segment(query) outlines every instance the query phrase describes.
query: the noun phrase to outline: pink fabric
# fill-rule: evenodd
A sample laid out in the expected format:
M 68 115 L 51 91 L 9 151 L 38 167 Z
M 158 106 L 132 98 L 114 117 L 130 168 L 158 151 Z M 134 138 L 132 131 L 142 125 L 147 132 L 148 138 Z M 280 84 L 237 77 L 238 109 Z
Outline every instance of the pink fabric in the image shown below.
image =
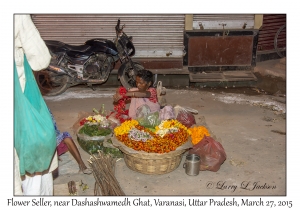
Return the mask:
M 136 119 L 136 110 L 141 106 L 146 104 L 147 105 L 148 105 L 151 111 L 151 113 L 158 111 L 160 111 L 160 106 L 157 101 L 157 97 L 155 88 L 151 88 L 149 88 L 151 94 L 150 98 L 131 98 L 131 102 L 129 108 L 129 117 L 133 119 Z M 138 91 L 138 88 L 133 88 L 128 91 Z M 153 89 L 155 90 L 155 94 L 153 90 Z M 155 103 L 151 101 L 156 101 Z
M 62 142 L 57 146 L 57 150 L 58 156 L 59 156 L 64 153 L 68 151 L 68 149 L 67 145 L 63 142 Z

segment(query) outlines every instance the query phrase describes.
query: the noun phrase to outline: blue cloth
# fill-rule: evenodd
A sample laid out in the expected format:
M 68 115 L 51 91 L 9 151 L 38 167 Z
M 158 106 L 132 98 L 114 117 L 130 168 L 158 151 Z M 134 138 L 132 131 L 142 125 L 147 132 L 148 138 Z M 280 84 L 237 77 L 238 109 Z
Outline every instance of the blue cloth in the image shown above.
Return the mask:
M 53 124 L 55 129 L 56 135 L 56 140 L 57 146 L 66 138 L 70 138 L 72 139 L 71 135 L 67 132 L 63 132 L 61 133 L 57 127 L 57 125 L 53 115 L 50 109 L 48 108 L 50 114 L 52 119 Z
M 19 161 L 20 174 L 23 175 L 27 172 L 31 174 L 38 172 L 42 172 L 49 168 L 56 149 L 55 132 L 47 106 L 36 83 L 32 70 L 24 54 L 24 66 L 26 82 L 25 88 L 23 93 L 21 88 L 15 62 L 14 65 L 14 146 L 17 152 L 20 162 Z

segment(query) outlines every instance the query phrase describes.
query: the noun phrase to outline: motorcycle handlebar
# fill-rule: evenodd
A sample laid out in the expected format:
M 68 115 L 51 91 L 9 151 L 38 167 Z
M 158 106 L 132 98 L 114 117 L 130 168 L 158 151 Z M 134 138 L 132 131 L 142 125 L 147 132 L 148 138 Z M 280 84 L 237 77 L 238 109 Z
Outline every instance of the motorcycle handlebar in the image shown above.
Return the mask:
M 115 29 L 117 33 L 123 32 L 122 31 L 125 25 L 123 25 L 120 29 L 120 20 L 119 18 L 116 26 Z
M 117 24 L 115 28 L 116 32 L 119 32 L 120 28 L 120 20 L 119 18 Z

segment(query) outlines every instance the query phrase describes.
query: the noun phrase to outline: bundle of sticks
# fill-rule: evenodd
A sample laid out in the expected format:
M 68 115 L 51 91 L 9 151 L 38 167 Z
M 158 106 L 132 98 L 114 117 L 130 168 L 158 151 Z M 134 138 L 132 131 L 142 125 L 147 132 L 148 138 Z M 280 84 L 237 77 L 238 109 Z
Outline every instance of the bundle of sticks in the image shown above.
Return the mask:
M 112 157 L 112 156 L 108 154 L 104 154 L 103 152 L 99 150 L 98 152 L 98 156 L 94 155 L 91 155 L 90 159 L 88 161 L 93 171 L 93 175 L 94 175 L 96 181 L 95 182 L 94 195 L 100 195 L 119 196 L 123 196 L 125 195 L 120 186 L 114 174 L 115 168 L 116 159 Z

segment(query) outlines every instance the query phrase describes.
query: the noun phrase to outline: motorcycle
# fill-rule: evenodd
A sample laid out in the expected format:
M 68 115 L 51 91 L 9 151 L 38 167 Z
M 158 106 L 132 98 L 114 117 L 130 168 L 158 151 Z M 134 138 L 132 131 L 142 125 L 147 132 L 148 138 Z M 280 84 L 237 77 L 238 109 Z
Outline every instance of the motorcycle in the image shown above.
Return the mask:
M 126 25 L 120 26 L 120 18 L 115 26 L 116 36 L 114 42 L 106 39 L 98 38 L 88 40 L 84 44 L 79 46 L 75 45 L 70 45 L 59 41 L 49 40 L 45 40 L 45 43 L 49 50 L 51 55 L 51 60 L 49 66 L 44 70 L 34 72 L 37 83 L 43 95 L 49 96 L 53 96 L 61 94 L 66 91 L 69 87 L 81 84 L 85 84 L 90 87 L 94 84 L 101 84 L 106 82 L 111 72 L 114 68 L 116 63 L 120 61 L 121 64 L 118 70 L 118 77 L 122 85 L 127 89 L 129 89 L 136 86 L 135 81 L 135 77 L 138 70 L 145 69 L 141 64 L 131 61 L 131 57 L 135 55 L 135 48 L 132 42 L 132 36 L 128 37 L 123 29 Z

